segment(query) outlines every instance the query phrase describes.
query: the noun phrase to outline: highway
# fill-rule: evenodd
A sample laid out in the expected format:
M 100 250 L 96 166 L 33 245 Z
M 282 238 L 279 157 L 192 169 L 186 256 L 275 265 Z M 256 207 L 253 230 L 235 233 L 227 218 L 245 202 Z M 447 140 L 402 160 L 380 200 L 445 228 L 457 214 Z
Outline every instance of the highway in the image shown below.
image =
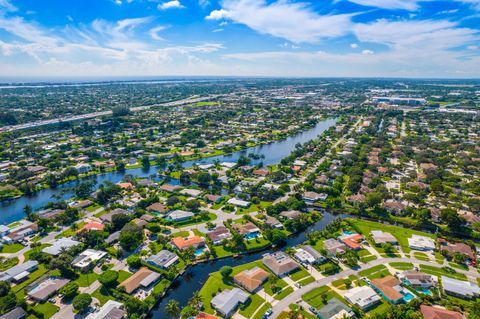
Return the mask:
M 89 119 L 103 116 L 107 116 L 112 115 L 112 110 L 106 111 L 96 112 L 72 116 L 37 121 L 15 125 L 7 126 L 0 128 L 0 132 L 8 132 L 38 127 L 48 125 Z M 169 102 L 151 105 L 142 106 L 130 108 L 130 112 L 137 112 L 147 110 L 154 107 L 174 107 L 192 103 L 195 103 L 216 98 L 219 95 L 210 95 L 201 97 L 193 96 L 185 99 Z

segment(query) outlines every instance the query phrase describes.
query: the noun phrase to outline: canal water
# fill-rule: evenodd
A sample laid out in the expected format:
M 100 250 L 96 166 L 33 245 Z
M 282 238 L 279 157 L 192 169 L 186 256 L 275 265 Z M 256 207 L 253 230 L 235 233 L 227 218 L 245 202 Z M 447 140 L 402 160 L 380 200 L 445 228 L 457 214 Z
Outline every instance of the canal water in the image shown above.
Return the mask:
M 321 134 L 336 123 L 336 119 L 328 119 L 318 123 L 312 128 L 289 137 L 284 140 L 250 148 L 227 155 L 212 157 L 194 161 L 188 161 L 182 164 L 185 167 L 190 167 L 195 164 L 203 164 L 212 163 L 217 160 L 221 162 L 236 162 L 242 155 L 246 155 L 252 153 L 265 156 L 260 160 L 252 160 L 253 163 L 263 162 L 265 165 L 278 164 L 282 158 L 287 156 L 294 150 L 297 143 L 304 143 L 315 138 Z M 39 210 L 51 201 L 56 201 L 60 199 L 66 200 L 74 197 L 75 195 L 72 188 L 79 184 L 78 180 L 59 185 L 56 189 L 43 189 L 30 196 L 23 196 L 13 200 L 0 202 L 0 224 L 7 224 L 23 218 L 24 216 L 23 208 L 28 204 L 35 210 Z M 142 168 L 132 169 L 125 172 L 111 172 L 88 177 L 81 180 L 92 180 L 95 184 L 95 189 L 104 182 L 108 181 L 114 183 L 121 182 L 126 175 L 131 175 L 142 178 L 147 178 L 156 176 L 159 170 L 157 167 L 151 167 L 148 171 Z
M 182 275 L 175 280 L 167 293 L 161 301 L 155 306 L 150 315 L 154 319 L 164 319 L 168 318 L 164 310 L 167 303 L 171 300 L 175 300 L 179 302 L 181 308 L 185 307 L 194 292 L 200 290 L 207 280 L 211 273 L 219 271 L 222 266 L 229 266 L 233 267 L 252 262 L 261 259 L 263 254 L 275 251 L 275 247 L 269 249 L 235 258 L 231 257 L 209 262 L 201 263 L 191 267 Z M 306 234 L 311 231 L 322 230 L 330 223 L 337 218 L 347 218 L 349 215 L 334 215 L 327 212 L 323 212 L 323 218 L 315 224 L 309 227 L 303 232 L 295 234 L 289 237 L 285 246 L 290 247 L 300 244 L 307 240 Z

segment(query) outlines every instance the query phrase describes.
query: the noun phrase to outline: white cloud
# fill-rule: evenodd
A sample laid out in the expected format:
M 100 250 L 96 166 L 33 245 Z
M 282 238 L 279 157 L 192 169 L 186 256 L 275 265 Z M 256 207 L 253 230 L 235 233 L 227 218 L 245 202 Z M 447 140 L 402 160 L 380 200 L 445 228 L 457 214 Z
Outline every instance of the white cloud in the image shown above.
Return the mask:
M 383 44 L 396 49 L 409 50 L 422 49 L 426 52 L 433 52 L 437 50 L 455 48 L 478 40 L 477 31 L 469 28 L 461 28 L 457 27 L 456 23 L 444 20 L 400 21 L 390 21 L 383 19 L 371 23 L 363 24 L 356 24 L 353 28 L 354 33 L 361 42 L 371 42 Z
M 212 11 L 206 19 L 216 19 L 229 18 L 235 22 L 243 24 L 256 31 L 263 34 L 268 34 L 276 37 L 283 38 L 295 43 L 306 42 L 315 43 L 322 39 L 341 36 L 347 33 L 351 26 L 351 16 L 346 14 L 332 15 L 321 15 L 315 12 L 310 6 L 305 3 L 295 3 L 284 0 L 280 0 L 268 3 L 264 0 L 226 0 L 222 2 L 222 9 Z
M 419 0 L 348 0 L 349 1 L 361 5 L 365 6 L 372 7 L 387 9 L 402 9 L 410 11 L 418 10 L 418 4 Z
M 223 32 L 225 30 L 222 28 L 218 28 L 211 31 L 215 33 L 219 32 Z
M 359 46 L 359 45 L 355 43 L 351 43 L 353 44 L 350 44 L 350 47 L 354 49 L 358 48 Z
M 177 0 L 172 0 L 170 1 L 161 3 L 156 7 L 161 10 L 174 9 L 181 9 L 186 8 Z
M 209 15 L 207 16 L 206 17 L 207 20 L 217 20 L 226 19 L 231 17 L 231 13 L 229 11 L 222 9 L 218 10 L 215 10 L 211 11 Z
M 374 53 L 373 51 L 366 49 L 367 50 L 362 50 L 362 55 L 373 55 Z
M 167 26 L 158 26 L 149 30 L 149 34 L 152 39 L 157 40 L 163 40 L 165 39 L 158 34 L 158 33 L 168 28 Z
M 0 0 L 0 12 L 3 10 L 1 9 L 12 12 L 19 10 L 8 0 Z
M 372 7 L 386 9 L 400 9 L 410 11 L 414 11 L 418 10 L 422 2 L 432 2 L 436 0 L 347 0 L 347 1 L 368 7 Z M 480 0 L 451 0 L 452 2 L 463 3 L 471 6 L 476 9 L 480 10 Z

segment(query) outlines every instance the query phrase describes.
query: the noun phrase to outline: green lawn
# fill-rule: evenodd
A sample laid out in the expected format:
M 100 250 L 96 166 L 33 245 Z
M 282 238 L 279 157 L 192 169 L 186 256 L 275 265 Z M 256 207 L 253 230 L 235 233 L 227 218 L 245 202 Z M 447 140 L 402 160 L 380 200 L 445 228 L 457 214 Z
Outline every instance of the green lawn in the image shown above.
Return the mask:
M 253 317 L 253 319 L 262 319 L 263 316 L 268 309 L 272 307 L 270 303 L 265 303 L 256 313 Z
M 398 262 L 392 262 L 391 264 L 390 262 L 390 266 L 399 270 L 410 270 L 414 268 L 414 265 L 412 263 Z
M 86 208 L 85 210 L 89 212 L 92 212 L 102 207 L 101 205 L 95 203 L 91 205 Z
M 281 300 L 293 292 L 295 290 L 291 287 L 289 286 L 285 288 L 282 291 L 275 295 L 274 296 L 275 299 L 277 300 Z
M 428 256 L 424 253 L 415 251 L 414 253 L 413 251 L 413 257 L 420 260 L 425 261 L 429 261 L 429 260 Z
M 391 233 L 397 239 L 399 244 L 404 252 L 406 253 L 410 252 L 410 248 L 408 246 L 408 239 L 414 234 L 420 235 L 428 237 L 435 239 L 435 235 L 411 229 L 395 226 L 369 221 L 357 219 L 347 219 L 347 220 L 353 228 L 365 235 L 369 235 L 372 230 L 380 230 Z
M 258 309 L 265 301 L 265 300 L 255 293 L 254 295 L 250 295 L 250 299 L 244 304 L 240 306 L 240 314 L 244 316 L 246 318 L 252 318 L 253 315 Z
M 340 301 L 346 304 L 347 304 L 343 298 L 338 294 L 337 293 L 326 286 L 322 286 L 314 289 L 307 293 L 303 295 L 302 296 L 302 300 L 303 300 L 316 309 L 321 309 L 324 305 L 322 299 L 322 295 L 326 295 L 326 301 L 327 301 L 335 297 L 336 298 Z
M 101 305 L 105 304 L 108 300 L 112 300 L 114 299 L 113 296 L 111 296 L 107 290 L 102 287 L 99 288 L 93 292 L 92 297 L 97 299 L 98 301 L 99 299 L 100 305 Z
M 132 273 L 122 270 L 120 270 L 119 273 L 118 282 L 121 283 L 125 280 L 129 278 L 131 275 L 132 277 Z
M 449 277 L 455 278 L 461 280 L 466 280 L 467 278 L 464 274 L 458 273 L 454 271 L 450 271 L 444 268 L 428 266 L 429 265 L 420 265 L 420 271 L 437 276 L 441 276 L 443 275 Z
M 315 281 L 315 278 L 311 276 L 309 276 L 297 282 L 302 286 L 304 286 L 309 284 Z
M 55 305 L 48 302 L 46 302 L 42 304 L 37 304 L 37 305 L 33 307 L 33 309 L 42 314 L 44 319 L 47 319 L 53 316 L 59 309 L 59 307 Z
M 230 289 L 233 287 L 229 283 L 225 282 L 219 272 L 216 272 L 211 274 L 201 289 L 199 293 L 202 299 L 204 307 L 204 311 L 207 313 L 214 314 L 215 310 L 211 307 L 211 299 L 218 293 L 226 289 Z
M 43 248 L 51 246 L 51 244 L 42 244 L 37 248 L 29 250 L 28 251 L 24 253 L 24 257 L 27 262 L 28 259 L 29 261 L 31 257 L 30 257 L 33 252 L 38 251 L 40 252 Z
M 307 277 L 310 277 L 309 273 L 305 270 L 305 269 L 301 268 L 295 272 L 290 274 L 289 276 L 293 281 L 297 282 Z
M 15 253 L 23 249 L 24 247 L 23 245 L 16 243 L 12 244 L 7 244 L 2 246 L 0 250 L 0 253 Z
M 71 237 L 76 235 L 77 231 L 83 228 L 86 224 L 86 222 L 83 222 L 83 221 L 76 224 L 77 225 L 76 229 L 69 228 L 55 237 L 56 238 L 67 237 Z
M 183 221 L 178 222 L 173 224 L 175 226 L 173 227 L 179 228 L 187 226 L 194 225 L 202 223 L 204 223 L 215 220 L 217 217 L 217 215 L 213 213 L 208 213 L 208 217 L 204 219 L 191 219 Z
M 368 269 L 363 270 L 359 272 L 358 273 L 359 276 L 364 277 L 375 273 L 383 270 L 388 269 L 383 265 L 379 265 L 372 267 Z
M 263 237 L 258 237 L 258 238 L 251 240 L 244 240 L 244 241 L 246 245 L 247 251 L 252 251 L 262 249 L 269 246 L 271 244 L 268 240 Z
M 80 276 L 74 281 L 81 287 L 87 287 L 97 280 L 99 276 L 99 275 L 92 271 L 91 272 L 85 273 L 80 273 Z
M 182 231 L 178 232 L 171 234 L 171 237 L 187 237 L 189 236 L 189 232 L 187 231 Z
M 48 272 L 48 269 L 42 264 L 40 264 L 37 270 L 31 273 L 28 279 L 17 285 L 13 287 L 12 286 L 12 291 L 16 294 L 18 298 L 23 300 L 26 294 L 24 288 L 26 287 L 46 273 Z
M 9 258 L 5 258 L 1 257 L 0 268 L 0 272 L 8 270 L 8 269 L 13 267 L 19 263 L 19 261 L 18 257 Z

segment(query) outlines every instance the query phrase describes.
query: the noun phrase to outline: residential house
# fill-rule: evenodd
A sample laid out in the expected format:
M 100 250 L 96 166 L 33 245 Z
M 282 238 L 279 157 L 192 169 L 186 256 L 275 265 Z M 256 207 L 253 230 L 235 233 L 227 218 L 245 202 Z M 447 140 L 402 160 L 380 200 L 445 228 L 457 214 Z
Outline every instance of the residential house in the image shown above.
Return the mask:
M 88 231 L 103 231 L 105 227 L 105 225 L 97 222 L 88 222 L 83 228 L 83 230 Z
M 339 319 L 350 318 L 354 316 L 353 310 L 335 297 L 328 300 L 326 305 L 319 309 L 317 309 L 317 316 L 321 319 Z
M 184 195 L 196 198 L 197 197 L 202 193 L 202 191 L 195 189 L 186 189 L 188 188 L 181 190 L 180 193 L 182 195 Z
M 431 251 L 435 250 L 436 247 L 435 242 L 432 238 L 424 236 L 413 234 L 411 238 L 408 238 L 408 243 L 410 248 L 416 250 L 427 251 Z
M 480 289 L 478 285 L 474 283 L 468 281 L 464 281 L 451 278 L 444 276 L 441 277 L 443 291 L 447 294 L 457 297 L 467 299 L 478 298 L 480 295 Z
M 297 218 L 301 216 L 303 214 L 299 211 L 293 210 L 288 210 L 290 211 L 285 211 L 280 213 L 280 217 L 281 216 L 289 220 Z
M 43 247 L 42 252 L 50 255 L 57 256 L 61 254 L 64 250 L 68 250 L 69 248 L 77 246 L 81 244 L 81 242 L 74 240 L 70 237 L 63 237 L 54 241 L 52 245 L 44 248 Z
M 0 273 L 0 281 L 10 282 L 14 282 L 16 283 L 20 282 L 24 280 L 29 276 L 31 272 L 35 271 L 38 267 L 39 264 L 38 261 L 32 260 L 28 260 L 21 264 L 12 267 Z
M 421 305 L 420 307 L 420 311 L 422 314 L 424 319 L 465 319 L 465 317 L 462 313 L 445 309 L 443 308 L 429 306 L 425 305 Z
M 229 317 L 235 312 L 239 304 L 245 304 L 249 299 L 249 295 L 241 289 L 237 288 L 232 288 L 234 289 L 229 289 L 225 290 L 218 294 L 211 300 L 211 304 L 222 316 Z
M 205 200 L 206 200 L 213 203 L 219 203 L 223 198 L 223 196 L 211 194 L 208 194 L 204 196 Z
M 242 200 L 235 198 L 231 198 L 226 202 L 229 204 L 239 207 L 244 208 L 248 208 L 250 206 L 250 202 Z
M 398 201 L 392 200 L 387 200 L 384 204 L 384 209 L 388 212 L 392 214 L 397 215 L 401 213 L 406 207 L 404 204 Z
M 406 285 L 409 285 L 415 288 L 423 288 L 427 289 L 432 288 L 436 286 L 436 282 L 433 276 L 417 271 L 407 270 L 402 273 L 398 276 L 401 281 Z
M 299 261 L 304 264 L 310 264 L 310 265 L 322 263 L 327 261 L 327 258 L 326 258 L 320 254 L 317 250 L 312 247 L 308 245 L 305 245 L 300 248 L 296 249 L 295 258 Z
M 347 291 L 344 295 L 345 298 L 349 303 L 357 306 L 364 311 L 370 308 L 380 302 L 381 302 L 381 298 L 371 287 L 367 286 L 359 286 L 351 289 Z
M 347 248 L 346 245 L 336 239 L 331 238 L 326 240 L 322 243 L 325 249 L 329 254 L 334 256 L 338 254 L 344 254 Z
M 154 255 L 152 255 L 145 259 L 147 263 L 159 268 L 163 269 L 167 269 L 171 266 L 178 262 L 179 258 L 177 255 L 167 250 L 161 250 L 161 251 Z
M 100 216 L 101 221 L 103 222 L 107 222 L 111 223 L 112 221 L 112 217 L 115 215 L 129 215 L 132 213 L 127 210 L 121 208 L 117 208 L 113 210 Z
M 21 319 L 26 318 L 28 314 L 27 313 L 24 309 L 20 307 L 16 307 L 10 311 L 0 316 L 0 319 Z
M 237 284 L 245 289 L 251 293 L 257 291 L 268 278 L 270 273 L 258 267 L 254 267 L 254 268 L 247 270 L 241 272 L 234 276 L 234 280 Z
M 193 236 L 189 237 L 174 237 L 171 241 L 174 246 L 180 250 L 184 250 L 190 247 L 196 248 L 205 246 L 205 241 L 202 237 L 196 236 Z
M 224 239 L 225 240 L 229 240 L 233 237 L 229 229 L 224 226 L 218 226 L 213 230 L 209 232 L 205 233 L 211 241 L 212 241 L 214 245 L 218 245 L 222 243 Z
M 470 260 L 470 261 L 474 261 L 476 260 L 476 256 L 475 252 L 472 248 L 472 247 L 464 243 L 450 243 L 444 239 L 439 238 L 441 239 L 438 239 L 439 245 L 439 251 L 441 252 L 445 252 L 452 257 L 456 254 L 459 254 L 464 256 Z
M 277 252 L 265 255 L 262 260 L 263 264 L 269 268 L 276 276 L 282 277 L 298 269 L 299 269 L 299 265 L 290 257 L 286 253 L 279 251 L 281 252 Z
M 400 281 L 396 278 L 390 275 L 382 278 L 376 278 L 371 280 L 371 283 L 376 290 L 386 299 L 393 304 L 397 304 L 403 301 L 403 294 L 399 291 L 403 290 L 400 285 Z
M 122 282 L 119 286 L 124 288 L 126 293 L 130 294 L 134 292 L 140 288 L 147 288 L 154 283 L 158 281 L 161 276 L 160 274 L 149 269 L 144 267 L 141 268 L 141 269 L 131 276 Z
M 101 260 L 107 255 L 107 253 L 103 251 L 91 249 L 87 249 L 78 256 L 72 261 L 72 265 L 77 268 L 78 268 L 82 271 L 86 271 L 92 268 L 93 267 Z
M 317 201 L 321 200 L 325 200 L 327 196 L 325 194 L 321 194 L 314 192 L 308 191 L 303 194 L 303 198 L 306 204 L 313 204 Z
M 391 234 L 380 230 L 372 230 L 371 233 L 372 238 L 375 244 L 385 244 L 383 243 L 397 244 L 398 242 L 396 238 Z
M 260 233 L 260 229 L 254 224 L 250 222 L 245 223 L 247 224 L 233 224 L 232 227 L 241 235 L 245 237 L 251 236 L 254 235 L 259 235 Z
M 358 234 L 354 233 L 356 234 L 345 234 L 337 238 L 349 248 L 353 250 L 357 250 L 361 249 L 361 242 L 362 242 L 364 238 L 362 235 Z
M 173 222 L 178 222 L 191 219 L 192 217 L 193 219 L 194 214 L 191 212 L 180 210 L 174 210 L 167 214 L 166 219 Z
M 180 186 L 176 185 L 165 184 L 160 187 L 161 190 L 166 192 L 173 193 L 178 191 L 182 188 Z
M 164 216 L 169 210 L 169 209 L 165 204 L 158 202 L 157 202 L 150 205 L 146 208 L 147 210 L 148 211 L 158 216 Z
M 49 277 L 34 285 L 27 293 L 28 297 L 34 300 L 39 302 L 43 302 L 50 298 L 51 296 L 55 294 L 71 280 L 62 278 L 54 277 Z
M 98 310 L 100 311 L 92 313 L 85 318 L 87 319 L 122 319 L 127 318 L 127 314 L 126 312 L 123 308 L 123 304 L 119 302 L 113 300 L 109 300 Z
M 264 224 L 268 225 L 269 227 L 279 229 L 283 229 L 283 225 L 279 220 L 274 217 L 270 216 L 267 216 L 264 222 Z

